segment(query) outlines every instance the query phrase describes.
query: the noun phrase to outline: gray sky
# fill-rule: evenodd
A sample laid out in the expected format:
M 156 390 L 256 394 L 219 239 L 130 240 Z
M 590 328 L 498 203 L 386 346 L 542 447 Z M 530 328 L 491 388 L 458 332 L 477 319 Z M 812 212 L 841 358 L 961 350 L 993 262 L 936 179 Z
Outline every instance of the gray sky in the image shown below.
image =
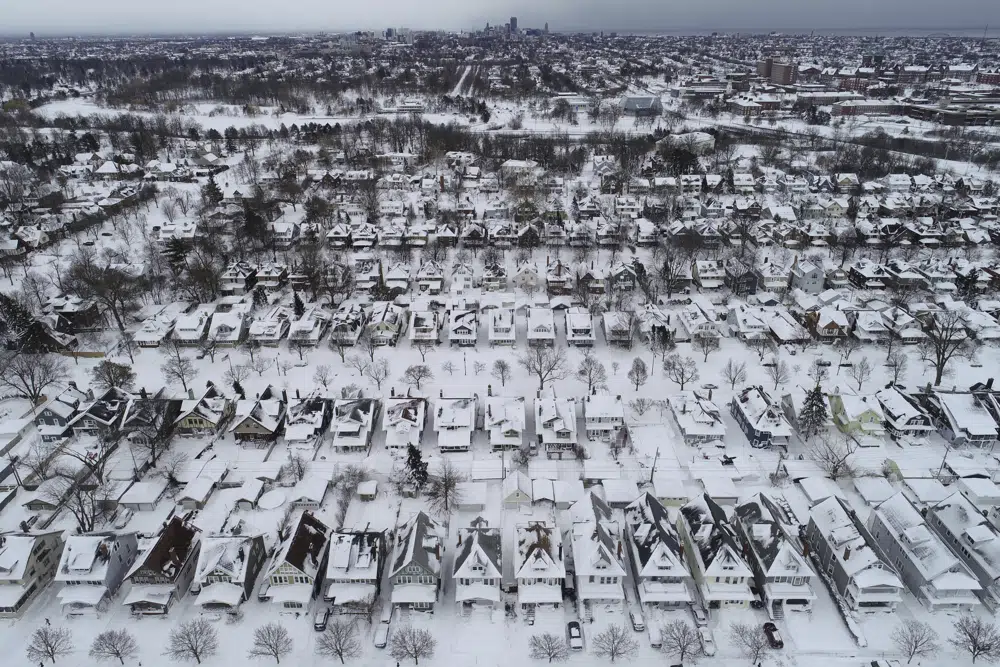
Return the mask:
M 324 30 L 379 29 L 390 27 L 465 29 L 506 22 L 511 15 L 518 16 L 520 27 L 540 27 L 548 20 L 551 30 L 745 30 L 786 30 L 919 29 L 930 30 L 981 29 L 988 23 L 995 26 L 990 35 L 1000 34 L 1000 0 L 700 0 L 685 2 L 674 0 L 366 0 L 360 2 L 337 0 L 0 0 L 0 33 L 76 34 L 113 33 Z

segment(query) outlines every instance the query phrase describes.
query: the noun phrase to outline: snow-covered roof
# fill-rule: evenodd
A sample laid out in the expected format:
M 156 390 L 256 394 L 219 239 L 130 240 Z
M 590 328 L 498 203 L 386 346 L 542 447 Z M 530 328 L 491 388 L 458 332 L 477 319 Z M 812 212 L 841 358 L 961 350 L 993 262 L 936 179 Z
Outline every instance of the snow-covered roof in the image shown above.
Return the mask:
M 847 574 L 855 578 L 859 586 L 864 587 L 871 585 L 886 585 L 901 589 L 902 583 L 891 564 L 881 559 L 876 544 L 863 526 L 856 523 L 847 512 L 845 501 L 835 497 L 830 497 L 814 506 L 810 511 L 810 517 L 830 545 L 830 551 Z M 881 580 L 876 584 L 870 575 L 864 582 L 859 578 L 873 569 Z

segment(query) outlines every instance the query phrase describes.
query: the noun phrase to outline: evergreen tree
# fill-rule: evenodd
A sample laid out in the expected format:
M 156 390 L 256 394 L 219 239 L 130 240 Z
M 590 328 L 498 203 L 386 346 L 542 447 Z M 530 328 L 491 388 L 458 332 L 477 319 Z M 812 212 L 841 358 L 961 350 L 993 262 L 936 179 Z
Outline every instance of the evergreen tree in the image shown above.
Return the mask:
M 0 293 L 0 344 L 7 349 L 19 349 L 23 348 L 32 349 L 27 337 L 34 328 L 35 318 L 17 301 L 4 294 Z
M 407 470 L 417 487 L 421 488 L 426 484 L 428 476 L 428 464 L 422 458 L 420 450 L 411 443 L 407 450 Z
M 253 295 L 253 306 L 256 308 L 261 308 L 268 305 L 268 300 L 266 292 L 262 285 L 258 285 L 254 288 Z
M 239 380 L 234 380 L 232 385 L 234 391 L 241 399 L 245 399 L 246 394 L 244 389 Z
M 186 259 L 188 254 L 188 249 L 181 238 L 171 237 L 167 242 L 166 247 L 163 252 L 169 266 L 175 278 L 181 274 L 186 263 Z
M 976 300 L 978 295 L 977 283 L 979 279 L 979 270 L 974 268 L 964 275 L 956 274 L 955 282 L 957 289 L 956 295 L 958 299 L 970 304 Z
M 223 194 L 221 190 L 215 181 L 214 175 L 210 175 L 208 182 L 201 190 L 201 194 L 203 202 L 206 207 L 212 207 L 217 206 L 222 202 Z
M 297 292 L 294 292 L 294 298 L 293 303 L 294 313 L 296 318 L 300 318 L 304 315 L 305 311 L 305 305 Z
M 816 435 L 825 426 L 828 416 L 826 398 L 821 387 L 818 384 L 806 394 L 801 411 L 798 418 L 798 428 L 804 439 L 808 439 Z

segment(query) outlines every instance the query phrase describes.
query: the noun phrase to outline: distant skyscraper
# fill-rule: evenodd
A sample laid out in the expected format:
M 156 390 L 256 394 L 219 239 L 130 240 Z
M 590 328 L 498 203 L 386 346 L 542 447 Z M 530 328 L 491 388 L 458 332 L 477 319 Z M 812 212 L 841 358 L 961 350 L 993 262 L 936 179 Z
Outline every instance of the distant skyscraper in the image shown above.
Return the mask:
M 544 33 L 547 34 L 549 33 L 549 25 L 547 21 L 544 25 Z
M 517 21 L 517 17 L 511 16 L 509 25 L 511 33 L 517 33 L 518 28 Z

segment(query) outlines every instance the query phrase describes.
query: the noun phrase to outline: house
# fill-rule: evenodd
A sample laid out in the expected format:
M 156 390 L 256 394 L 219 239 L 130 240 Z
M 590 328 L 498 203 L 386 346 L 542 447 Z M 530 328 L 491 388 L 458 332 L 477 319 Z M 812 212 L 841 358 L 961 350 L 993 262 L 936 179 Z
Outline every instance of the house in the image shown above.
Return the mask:
M 587 395 L 583 402 L 584 419 L 587 437 L 592 440 L 601 440 L 607 443 L 617 436 L 618 432 L 624 425 L 624 404 L 620 395 L 600 394 Z
M 330 402 L 314 394 L 305 398 L 297 398 L 289 400 L 286 416 L 285 435 L 285 441 L 289 443 L 303 443 L 312 442 L 319 438 L 329 425 Z
M 472 444 L 472 436 L 476 427 L 477 397 L 475 395 L 468 397 L 447 398 L 442 396 L 435 401 L 435 417 L 434 422 L 438 440 L 438 447 L 441 452 L 468 452 Z
M 576 410 L 576 398 L 557 398 L 553 390 L 546 395 L 536 398 L 535 417 L 536 433 L 538 445 L 544 448 L 547 458 L 560 459 L 573 457 L 578 444 Z
M 416 281 L 417 293 L 422 294 L 436 295 L 442 292 L 444 285 L 444 271 L 441 265 L 437 262 L 430 260 L 426 260 L 419 268 L 416 275 Z
M 101 310 L 96 301 L 70 295 L 61 294 L 50 298 L 45 303 L 43 309 L 43 317 L 57 332 L 67 334 L 75 334 L 98 329 L 103 326 L 104 320 Z
M 251 598 L 257 578 L 264 566 L 267 554 L 263 535 L 216 535 L 206 536 L 203 540 L 190 592 L 198 594 L 193 603 L 205 611 L 235 611 L 241 603 Z
M 787 291 L 789 288 L 791 269 L 779 263 L 771 261 L 766 255 L 762 261 L 757 263 L 753 269 L 753 272 L 757 278 L 756 288 L 765 291 L 775 293 L 781 293 Z
M 75 382 L 70 381 L 67 387 L 42 406 L 35 416 L 34 422 L 40 438 L 45 443 L 57 442 L 68 434 L 68 426 L 77 414 L 80 406 L 88 401 L 88 395 L 78 389 Z
M 262 316 L 254 319 L 248 330 L 249 339 L 266 347 L 277 347 L 282 339 L 287 336 L 290 328 L 290 318 L 292 314 L 287 308 L 280 306 L 275 306 Z M 242 316 L 232 317 L 234 313 L 217 313 L 213 316 L 212 328 L 217 330 L 224 327 L 230 331 L 235 343 L 239 342 L 242 337 L 240 329 L 245 330 L 245 320 Z M 210 330 L 209 336 L 211 340 L 215 339 Z M 223 322 L 223 318 L 231 320 Z
M 543 279 L 536 265 L 529 262 L 520 262 L 516 268 L 513 276 L 510 281 L 513 286 L 522 290 L 539 288 L 543 283 Z
M 267 585 L 266 594 L 272 603 L 280 605 L 282 609 L 296 612 L 308 607 L 322 583 L 320 574 L 324 569 L 331 529 L 308 511 L 303 511 L 289 535 L 278 547 L 266 576 Z
M 609 311 L 602 314 L 601 323 L 606 342 L 610 345 L 631 349 L 638 323 L 633 314 L 627 311 Z
M 650 493 L 644 493 L 624 509 L 626 540 L 629 549 L 631 572 L 640 601 L 645 606 L 663 609 L 681 607 L 694 601 L 695 582 L 690 572 L 684 564 L 685 557 L 679 536 L 664 505 Z
M 522 611 L 528 611 L 540 606 L 550 606 L 557 609 L 562 603 L 562 589 L 566 574 L 561 532 L 558 527 L 547 521 L 532 521 L 515 525 L 514 542 L 511 550 L 513 559 L 513 573 L 517 588 L 517 599 L 519 607 Z
M 204 305 L 199 307 L 192 313 L 179 316 L 174 326 L 172 338 L 179 346 L 197 346 L 205 337 L 215 309 L 215 305 Z
M 556 335 L 554 316 L 551 308 L 535 306 L 527 309 L 527 338 L 529 346 L 537 347 L 541 346 L 554 347 Z
M 441 570 L 446 532 L 443 526 L 430 518 L 423 512 L 419 512 L 395 527 L 397 538 L 390 575 L 393 586 L 391 602 L 394 607 L 418 610 L 432 610 L 438 599 L 441 583 Z
M 919 402 L 931 415 L 938 428 L 938 433 L 956 447 L 967 447 L 992 451 L 997 441 L 998 428 L 996 420 L 987 408 L 983 399 L 992 400 L 992 394 L 983 396 L 968 392 L 934 391 L 917 395 Z
M 624 558 L 624 546 L 621 540 L 621 529 L 613 517 L 611 507 L 592 490 L 587 493 L 570 508 L 572 545 L 575 569 L 577 599 L 588 607 L 597 604 L 619 604 L 625 600 L 623 584 L 626 578 Z
M 524 444 L 524 432 L 526 423 L 525 398 L 521 396 L 514 397 L 494 396 L 488 396 L 485 401 L 485 415 L 484 426 L 491 449 L 497 451 L 508 449 L 520 449 Z
M 890 333 L 883 320 L 882 314 L 878 311 L 870 310 L 853 311 L 849 316 L 852 321 L 852 335 L 863 342 L 874 344 L 883 344 L 888 342 L 890 338 Z
M 715 322 L 711 321 L 698 304 L 692 303 L 683 307 L 677 315 L 677 319 L 687 338 L 719 338 L 719 332 Z
M 547 292 L 550 296 L 567 295 L 571 293 L 573 286 L 573 274 L 569 266 L 558 259 L 556 262 L 549 265 L 546 270 L 545 280 Z
M 791 429 L 780 408 L 760 386 L 751 386 L 744 389 L 735 396 L 730 403 L 730 412 L 754 448 L 768 448 L 774 445 L 786 447 L 791 435 Z
M 409 331 L 408 335 L 412 345 L 427 343 L 436 345 L 438 343 L 440 324 L 440 319 L 437 311 L 425 310 L 413 310 L 410 314 L 410 318 Z
M 813 589 L 815 575 L 797 543 L 797 536 L 789 536 L 787 531 L 794 530 L 797 523 L 792 516 L 770 497 L 761 492 L 735 508 L 735 527 L 746 548 L 744 554 L 754 574 L 757 590 L 761 592 L 769 617 L 773 619 L 783 617 L 786 611 L 810 611 L 816 595 Z
M 388 345 L 395 346 L 406 325 L 405 310 L 389 301 L 377 301 L 372 306 L 370 317 L 367 324 L 367 329 L 373 341 L 378 345 Z
M 154 511 L 168 486 L 168 481 L 161 479 L 142 481 L 133 483 L 128 489 L 118 500 L 119 507 L 137 512 L 144 511 Z
M 132 397 L 129 393 L 116 387 L 107 389 L 100 397 L 88 404 L 82 405 L 78 413 L 68 422 L 68 426 L 76 436 L 98 437 L 104 434 L 117 430 L 123 416 Z
M 503 480 L 501 486 L 501 498 L 504 509 L 514 509 L 529 505 L 533 502 L 534 496 L 533 482 L 522 471 L 514 471 L 506 476 Z
M 106 532 L 68 535 L 55 574 L 54 581 L 64 584 L 57 594 L 64 615 L 73 616 L 106 610 L 110 600 L 115 596 L 123 582 L 126 574 L 136 559 L 138 548 L 138 541 L 135 533 L 125 533 L 117 534 Z
M 190 436 L 216 433 L 229 420 L 233 413 L 234 403 L 220 393 L 214 384 L 209 383 L 205 391 L 198 399 L 185 399 L 181 404 L 180 413 L 175 422 L 175 432 L 179 435 Z
M 385 434 L 386 447 L 391 450 L 405 448 L 412 444 L 419 449 L 426 418 L 426 400 L 422 398 L 415 398 L 398 396 L 389 398 L 384 400 L 384 412 L 382 421 Z
M 705 290 L 712 290 L 719 289 L 725 284 L 726 276 L 726 270 L 722 260 L 695 260 L 692 271 L 692 279 L 695 284 Z
M 331 605 L 336 614 L 363 614 L 378 601 L 381 591 L 381 583 L 387 557 L 388 547 L 385 532 L 365 530 L 336 532 L 331 533 L 328 559 L 323 585 L 323 599 Z
M 481 286 L 483 291 L 490 292 L 503 291 L 507 289 L 507 273 L 506 269 L 503 265 L 495 263 L 484 265 Z
M 370 447 L 373 431 L 374 415 L 379 403 L 377 399 L 358 398 L 356 399 L 339 399 L 334 403 L 332 422 L 330 426 L 330 431 L 333 435 L 331 445 L 336 451 L 365 451 Z
M 832 343 L 847 337 L 850 331 L 850 323 L 847 313 L 832 306 L 824 306 L 817 310 L 806 313 L 805 320 L 808 326 L 820 341 Z
M 236 401 L 233 421 L 228 430 L 236 440 L 244 443 L 253 442 L 262 447 L 277 438 L 281 432 L 285 418 L 286 404 L 282 397 L 273 387 L 269 386 L 255 399 L 240 399 Z
M 870 395 L 859 395 L 843 394 L 835 391 L 829 395 L 830 413 L 834 423 L 840 431 L 854 437 L 881 435 L 885 430 L 883 426 L 884 415 L 877 399 Z
M 274 292 L 283 288 L 288 281 L 288 270 L 286 266 L 279 264 L 270 264 L 259 268 L 256 275 L 257 285 L 262 287 L 269 292 Z
M 566 332 L 567 344 L 571 346 L 582 347 L 589 347 L 593 346 L 596 340 L 593 323 L 593 316 L 587 309 L 576 306 L 568 309 L 565 314 L 566 324 Z
M 166 525 L 158 536 L 139 546 L 138 556 L 125 577 L 132 587 L 122 603 L 135 615 L 166 615 L 173 604 L 187 594 L 194 576 L 201 546 L 201 535 L 199 530 L 176 515 Z
M 695 445 L 724 439 L 726 427 L 721 414 L 721 410 L 709 399 L 703 397 L 692 391 L 684 391 L 673 395 L 667 398 L 667 403 L 686 444 Z
M 8 533 L 0 536 L 0 618 L 19 618 L 28 606 L 48 585 L 57 573 L 63 544 L 60 531 L 33 534 L 19 533 Z
M 959 560 L 937 534 L 930 530 L 920 513 L 900 491 L 876 506 L 869 515 L 867 526 L 879 548 L 898 569 L 902 580 L 913 595 L 932 610 L 971 611 L 980 604 L 978 596 L 982 587 L 967 566 Z
M 676 528 L 681 540 L 688 565 L 695 581 L 700 598 L 709 609 L 730 608 L 747 608 L 754 596 L 749 587 L 754 573 L 741 556 L 743 550 L 724 511 L 709 495 L 705 495 L 692 500 L 680 508 L 676 521 Z
M 516 343 L 516 332 L 514 318 L 514 310 L 511 308 L 500 307 L 487 311 L 486 315 L 488 322 L 488 338 L 491 346 L 509 346 L 513 347 Z
M 747 263 L 737 257 L 732 257 L 724 263 L 724 273 L 723 284 L 731 290 L 736 295 L 744 295 L 755 294 L 759 287 L 760 283 L 760 277 Z
M 879 390 L 875 393 L 875 397 L 882 409 L 883 417 L 882 424 L 893 439 L 905 438 L 909 441 L 920 441 L 936 430 L 931 417 L 919 402 L 909 396 L 893 385 Z
M 452 574 L 455 587 L 455 601 L 464 605 L 491 608 L 499 605 L 501 601 L 502 561 L 502 534 L 500 528 L 489 526 L 485 519 L 477 516 L 468 528 L 458 528 L 457 550 L 455 555 Z
M 927 507 L 925 518 L 927 523 L 962 561 L 981 586 L 978 595 L 993 609 L 1000 601 L 1000 531 L 982 512 L 980 508 L 965 493 L 958 491 L 939 502 Z
M 819 569 L 826 574 L 828 580 L 848 609 L 855 612 L 894 611 L 902 599 L 903 584 L 895 568 L 886 557 L 870 532 L 847 502 L 841 498 L 831 496 L 813 506 L 809 511 L 810 516 L 806 532 L 809 553 Z
M 818 265 L 808 260 L 800 261 L 797 256 L 790 271 L 790 289 L 800 289 L 809 294 L 819 294 L 824 290 L 825 274 L 822 268 Z
M 342 345 L 351 346 L 355 345 L 368 324 L 368 316 L 364 309 L 358 304 L 341 304 L 341 305 L 331 318 L 329 327 L 331 339 Z
M 475 347 L 478 336 L 478 313 L 475 308 L 463 307 L 455 307 L 449 311 L 448 336 L 449 344 L 464 347 Z

